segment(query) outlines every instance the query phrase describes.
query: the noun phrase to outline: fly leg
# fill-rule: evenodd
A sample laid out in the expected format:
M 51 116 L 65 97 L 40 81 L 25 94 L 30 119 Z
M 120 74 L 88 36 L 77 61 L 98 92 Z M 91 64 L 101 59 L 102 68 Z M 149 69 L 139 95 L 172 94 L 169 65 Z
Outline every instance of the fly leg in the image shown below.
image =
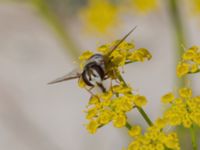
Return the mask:
M 84 87 L 93 97 L 95 95 L 91 90 L 95 87 L 93 86 L 89 88 Z

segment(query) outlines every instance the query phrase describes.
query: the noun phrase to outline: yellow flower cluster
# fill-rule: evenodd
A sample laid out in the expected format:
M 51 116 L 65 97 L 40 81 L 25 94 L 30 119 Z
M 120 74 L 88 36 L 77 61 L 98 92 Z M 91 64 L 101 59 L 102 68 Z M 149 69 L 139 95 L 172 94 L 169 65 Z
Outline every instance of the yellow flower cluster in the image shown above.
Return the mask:
M 146 60 L 150 60 L 152 56 L 148 50 L 144 48 L 135 49 L 135 45 L 132 43 L 131 43 L 124 41 L 115 49 L 112 52 L 112 48 L 116 45 L 117 45 L 119 41 L 118 40 L 104 45 L 99 46 L 97 50 L 104 56 L 106 64 L 105 63 L 106 71 L 107 73 L 110 78 L 115 79 L 119 71 L 118 70 L 119 67 L 122 67 L 127 64 L 135 62 L 142 62 Z M 90 51 L 85 51 L 79 58 L 80 62 L 81 61 L 80 66 L 82 69 L 85 63 L 94 53 Z
M 120 41 L 114 41 L 114 42 L 103 45 L 98 48 L 98 51 L 104 55 L 106 60 L 109 60 L 106 67 L 109 75 L 111 76 L 109 77 L 115 78 L 116 75 L 118 71 L 118 68 L 130 63 L 134 62 L 138 62 L 138 61 L 142 62 L 146 60 L 150 60 L 152 56 L 151 55 L 147 49 L 143 48 L 135 49 L 135 45 L 132 43 L 131 43 L 124 41 L 112 52 L 111 53 L 111 49 Z M 113 74 L 114 73 L 116 74 Z
M 192 47 L 185 51 L 185 52 L 182 57 L 182 58 L 177 67 L 177 75 L 180 77 L 185 75 L 189 73 L 195 73 L 199 71 L 200 59 L 200 51 L 199 47 L 195 46 Z
M 85 24 L 86 28 L 91 31 L 97 31 L 101 33 L 106 33 L 112 27 L 117 24 L 117 15 L 118 11 L 114 4 L 110 3 L 109 0 L 89 0 L 88 3 L 88 5 L 80 11 L 80 15 Z
M 158 6 L 158 0 L 132 0 L 132 3 L 134 7 L 137 11 L 137 12 L 142 13 L 147 13 L 151 11 L 156 9 Z
M 166 125 L 166 120 L 162 119 L 158 119 L 153 126 L 149 127 L 145 133 L 143 135 L 141 132 L 141 127 L 139 126 L 133 126 L 129 132 L 129 136 L 130 135 L 135 139 L 129 144 L 128 149 L 129 150 L 166 150 L 164 149 L 179 150 L 180 148 L 180 147 L 177 135 L 175 132 L 167 133 L 164 132 L 163 129 Z
M 113 125 L 118 128 L 124 127 L 125 126 L 127 122 L 127 118 L 126 113 L 127 112 L 131 111 L 135 106 L 141 107 L 145 105 L 147 100 L 144 96 L 129 94 L 132 90 L 131 88 L 126 86 L 122 84 L 117 84 L 113 86 L 106 92 L 104 93 L 99 93 L 95 95 L 92 95 L 89 101 L 86 112 L 86 119 L 89 120 L 89 125 L 88 123 L 86 127 L 87 129 L 91 134 L 95 133 L 98 128 L 103 126 L 107 124 L 112 121 Z
M 168 120 L 169 125 L 175 126 L 179 125 L 183 125 L 184 127 L 189 128 L 192 126 L 190 125 L 197 124 L 199 127 L 200 125 L 200 96 L 194 97 L 192 95 L 192 90 L 188 88 L 183 88 L 179 89 L 179 97 L 175 97 L 174 94 L 170 93 L 167 94 L 162 97 L 162 101 L 165 103 L 170 103 L 171 105 L 165 112 L 163 117 L 167 120 Z

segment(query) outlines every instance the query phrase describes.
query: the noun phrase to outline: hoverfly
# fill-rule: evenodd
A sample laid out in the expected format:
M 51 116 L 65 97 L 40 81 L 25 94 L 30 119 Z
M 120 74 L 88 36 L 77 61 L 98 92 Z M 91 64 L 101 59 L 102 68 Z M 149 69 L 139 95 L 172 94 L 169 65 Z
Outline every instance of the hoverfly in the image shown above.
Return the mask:
M 103 86 L 102 82 L 108 78 L 106 71 L 106 63 L 107 63 L 104 55 L 100 54 L 97 53 L 97 54 L 92 55 L 86 62 L 84 66 L 82 71 L 77 71 L 77 69 L 75 69 L 67 74 L 48 83 L 49 84 L 59 83 L 60 82 L 74 79 L 78 79 L 82 78 L 84 82 L 87 86 L 91 87 L 91 89 L 96 86 L 97 86 L 103 91 L 101 92 L 106 92 L 106 88 Z M 130 31 L 115 45 L 111 48 L 107 55 L 108 56 L 116 49 L 117 49 L 120 44 L 137 28 L 135 27 Z

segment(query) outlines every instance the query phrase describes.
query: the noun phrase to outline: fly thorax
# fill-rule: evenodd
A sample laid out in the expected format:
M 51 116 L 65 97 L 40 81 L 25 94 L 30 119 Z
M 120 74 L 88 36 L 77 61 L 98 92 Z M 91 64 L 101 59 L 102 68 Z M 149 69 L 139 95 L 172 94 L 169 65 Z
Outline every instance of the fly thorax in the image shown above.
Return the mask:
M 87 61 L 85 65 L 86 66 L 90 64 L 94 63 L 99 66 L 101 67 L 101 70 L 102 68 L 105 73 L 105 64 L 104 60 L 105 62 L 104 57 L 102 54 L 95 54 L 91 56 Z

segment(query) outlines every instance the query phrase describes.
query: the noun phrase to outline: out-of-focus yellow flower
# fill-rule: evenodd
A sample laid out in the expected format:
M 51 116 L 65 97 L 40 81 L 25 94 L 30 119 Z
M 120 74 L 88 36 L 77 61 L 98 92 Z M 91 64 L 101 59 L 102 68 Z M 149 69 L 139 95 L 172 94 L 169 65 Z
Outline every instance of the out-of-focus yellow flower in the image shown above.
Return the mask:
M 93 134 L 97 132 L 96 131 L 99 125 L 98 126 L 98 122 L 93 120 L 93 121 L 90 122 L 86 127 L 89 132 L 89 133 Z
M 187 0 L 187 1 L 191 8 L 192 13 L 194 14 L 198 14 L 199 16 L 200 12 L 200 0 Z
M 152 56 L 148 51 L 148 50 L 144 48 L 139 48 L 141 49 L 138 49 L 128 55 L 128 59 L 132 61 L 139 61 L 143 62 L 145 59 L 149 60 L 153 57 Z
M 145 106 L 147 102 L 147 100 L 145 96 L 137 95 L 133 98 L 133 100 L 135 105 L 139 107 Z
M 145 14 L 151 11 L 156 9 L 158 6 L 158 0 L 131 0 L 133 5 L 137 12 L 141 13 L 145 13 Z
M 183 98 L 190 98 L 192 95 L 192 90 L 188 88 L 183 88 L 179 89 L 179 95 Z
M 192 46 L 192 47 L 185 51 L 183 55 L 181 60 L 177 66 L 177 67 L 176 71 L 178 76 L 181 77 L 187 74 L 191 73 L 195 73 L 200 71 L 199 69 L 200 61 L 200 52 L 199 47 L 195 46 Z
M 169 103 L 173 101 L 175 97 L 173 94 L 174 93 L 169 93 L 165 94 L 162 98 L 162 102 L 165 103 Z
M 178 77 L 180 77 L 186 75 L 188 72 L 189 74 L 189 67 L 190 67 L 188 63 L 180 62 L 177 67 L 177 73 Z
M 106 33 L 112 27 L 117 24 L 118 20 L 117 16 L 118 11 L 116 6 L 107 0 L 89 0 L 88 5 L 80 11 L 80 15 L 85 25 L 88 30 L 97 32 L 102 33 Z
M 130 132 L 128 132 L 131 137 L 136 137 L 140 135 L 142 130 L 140 126 L 138 125 L 134 125 L 136 126 L 132 126 L 132 128 L 128 131 Z
M 122 114 L 116 114 L 115 116 L 114 114 L 113 121 L 113 125 L 118 128 L 124 127 L 126 124 L 127 118 L 126 120 L 126 115 Z
M 187 128 L 190 128 L 192 124 L 198 124 L 196 125 L 200 126 L 200 119 L 199 121 L 200 113 L 200 98 L 199 96 L 195 97 L 192 97 L 192 90 L 188 88 L 181 88 L 179 91 L 179 97 L 171 99 L 170 98 L 171 105 L 165 112 L 163 118 L 167 120 L 169 124 L 173 126 L 182 125 Z
M 160 150 L 165 150 L 165 148 L 171 149 L 174 150 L 179 150 L 180 148 L 178 138 L 175 132 L 167 133 L 164 132 L 163 129 L 166 125 L 166 121 L 162 119 L 159 119 L 155 124 L 147 129 L 147 130 L 143 135 L 141 132 L 139 127 L 135 128 L 135 132 L 137 133 L 137 136 L 134 136 L 134 138 L 133 142 L 130 143 L 128 147 L 128 150 L 141 150 L 145 149 Z M 132 128 L 130 131 L 131 132 Z
M 109 123 L 111 121 L 113 114 L 114 113 L 110 110 L 102 110 L 102 112 L 100 114 L 98 120 L 99 118 L 99 123 L 103 125 Z

